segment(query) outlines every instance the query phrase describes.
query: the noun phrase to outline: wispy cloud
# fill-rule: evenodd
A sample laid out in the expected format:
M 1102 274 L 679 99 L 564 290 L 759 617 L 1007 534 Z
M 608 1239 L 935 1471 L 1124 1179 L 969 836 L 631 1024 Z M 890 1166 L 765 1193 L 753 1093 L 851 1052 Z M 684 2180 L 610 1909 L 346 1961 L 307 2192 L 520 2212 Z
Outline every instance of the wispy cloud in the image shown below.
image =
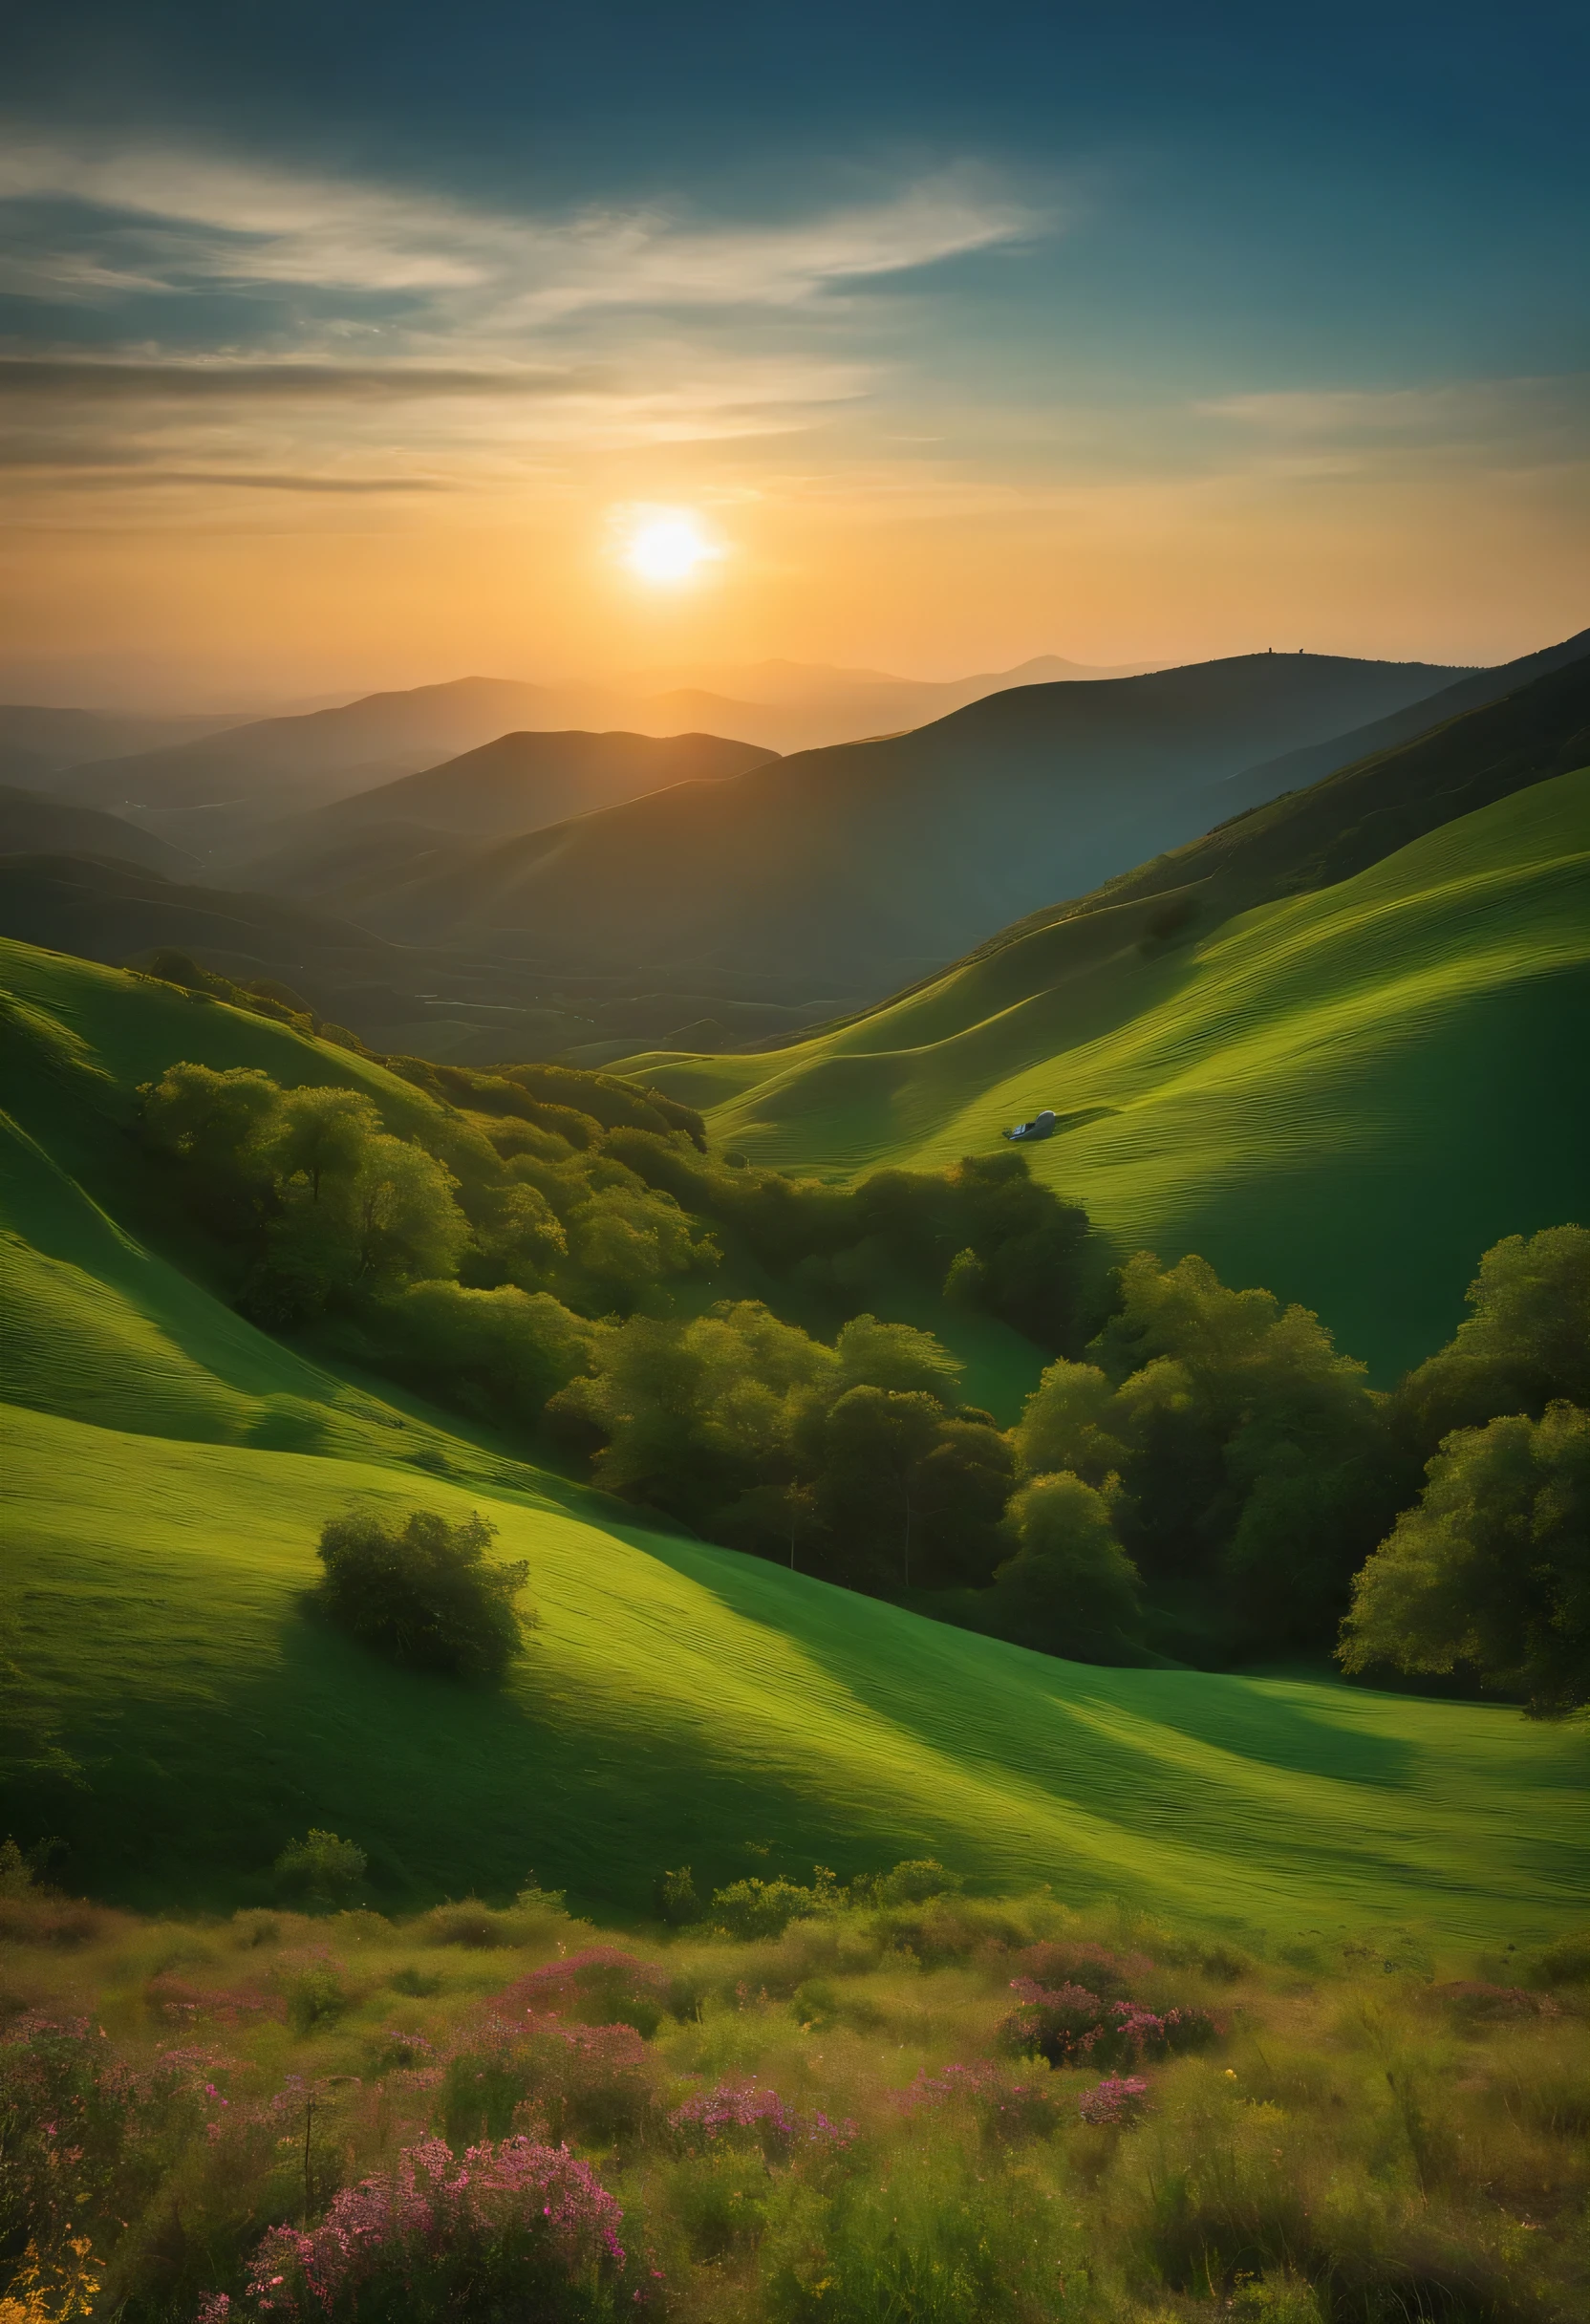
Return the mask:
M 768 223 L 701 221 L 657 207 L 521 215 L 428 193 L 171 151 L 107 152 L 35 137 L 0 151 L 1 286 L 72 320 L 69 347 L 42 332 L 0 362 L 0 400 L 17 430 L 7 463 L 16 470 L 164 467 L 172 478 L 317 475 L 327 452 L 370 463 L 370 475 L 321 485 L 326 490 L 413 488 L 392 469 L 393 432 L 426 478 L 477 484 L 522 463 L 530 443 L 606 449 L 784 434 L 874 388 L 878 360 L 866 345 L 867 287 L 1034 234 L 1040 216 L 970 167 L 898 185 L 885 196 Z
M 1361 466 L 1389 453 L 1400 463 L 1453 456 L 1531 463 L 1585 456 L 1590 448 L 1590 378 L 1559 375 L 1467 380 L 1392 389 L 1321 389 L 1241 394 L 1202 402 L 1194 408 L 1200 418 L 1230 423 L 1265 454 Z
M 487 310 L 503 323 L 561 319 L 594 308 L 790 307 L 870 278 L 899 274 L 1032 234 L 1043 221 L 971 170 L 953 171 L 881 199 L 770 225 L 692 223 L 659 208 L 587 210 L 557 219 L 467 206 L 446 198 L 171 153 L 96 154 L 50 142 L 14 142 L 0 158 L 0 201 L 44 213 L 12 246 L 11 283 L 81 300 L 131 288 L 186 291 L 197 286 L 290 285 L 373 293 L 430 294 Z

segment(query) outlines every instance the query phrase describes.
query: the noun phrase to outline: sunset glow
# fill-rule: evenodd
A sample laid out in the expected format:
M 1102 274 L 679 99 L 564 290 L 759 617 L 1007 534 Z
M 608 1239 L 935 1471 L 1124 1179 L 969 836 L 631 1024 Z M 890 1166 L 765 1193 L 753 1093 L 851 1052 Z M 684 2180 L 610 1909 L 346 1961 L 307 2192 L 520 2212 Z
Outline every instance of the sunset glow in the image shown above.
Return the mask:
M 725 554 L 723 548 L 704 536 L 697 520 L 687 510 L 647 513 L 629 531 L 621 554 L 629 570 L 647 583 L 672 585 L 688 581 Z

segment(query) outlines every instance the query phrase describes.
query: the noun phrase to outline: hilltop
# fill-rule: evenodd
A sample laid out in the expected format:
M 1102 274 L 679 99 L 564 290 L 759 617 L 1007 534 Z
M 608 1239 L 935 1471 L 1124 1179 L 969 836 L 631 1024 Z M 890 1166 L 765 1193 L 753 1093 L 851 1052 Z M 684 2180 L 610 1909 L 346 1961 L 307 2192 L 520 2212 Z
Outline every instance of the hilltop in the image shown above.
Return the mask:
M 815 960 L 863 990 L 885 991 L 1058 894 L 1075 893 L 1201 828 L 1196 799 L 1218 775 L 1431 693 L 1449 674 L 1427 666 L 1257 655 L 1123 679 L 1034 686 L 999 692 L 908 736 L 797 755 L 716 785 L 688 784 L 478 850 L 439 869 L 398 866 L 358 887 L 358 913 L 368 925 L 399 941 L 483 944 L 567 968 L 622 960 L 674 973 L 708 964 L 780 976 L 796 1001 Z
M 481 839 L 531 830 L 683 782 L 719 782 L 769 762 L 776 754 L 756 745 L 691 732 L 661 739 L 634 733 L 510 732 L 442 764 L 359 792 L 303 817 L 270 827 L 265 849 L 226 872 L 227 880 L 307 897 L 338 893 L 345 908 L 355 905 L 359 881 L 389 876 L 392 864 L 431 869 L 445 839 Z
M 70 1839 L 72 1880 L 124 1898 L 241 1900 L 290 1834 L 312 1822 L 357 1833 L 388 1903 L 520 1883 L 526 1863 L 586 1899 L 634 1910 L 660 1864 L 691 1860 L 708 1880 L 742 1870 L 744 1839 L 847 1871 L 933 1851 L 989 1883 L 1049 1879 L 1069 1895 L 1125 1894 L 1202 1919 L 1346 1927 L 1387 1915 L 1463 1934 L 1557 1926 L 1581 1880 L 1562 1812 L 1579 1780 L 1579 1740 L 1497 1709 L 1411 1701 L 1318 1681 L 1084 1668 L 967 1634 L 654 1527 L 516 1457 L 507 1445 L 260 1332 L 217 1300 L 204 1239 L 152 1200 L 124 1135 L 134 1087 L 183 1056 L 365 1089 L 396 1124 L 435 1103 L 377 1066 L 266 1021 L 111 970 L 8 945 L 4 1261 L 11 1571 L 20 1579 L 18 1649 L 32 1691 L 87 1774 L 85 1792 L 38 1768 L 13 1783 L 10 1814 Z M 302 1615 L 320 1521 L 359 1499 L 491 1516 L 505 1555 L 528 1557 L 542 1626 L 514 1684 L 495 1696 L 394 1671 Z

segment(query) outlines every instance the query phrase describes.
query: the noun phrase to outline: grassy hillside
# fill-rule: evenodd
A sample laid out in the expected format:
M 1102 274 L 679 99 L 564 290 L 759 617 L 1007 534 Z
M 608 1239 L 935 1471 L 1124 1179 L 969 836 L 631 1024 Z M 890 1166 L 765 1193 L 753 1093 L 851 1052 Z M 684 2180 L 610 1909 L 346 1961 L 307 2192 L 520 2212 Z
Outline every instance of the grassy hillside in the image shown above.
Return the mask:
M 709 1113 L 715 1134 L 762 1162 L 858 1173 L 887 1161 L 928 1165 L 994 1145 L 1000 1127 L 1049 1105 L 1066 1118 L 1063 1135 L 1028 1150 L 1034 1173 L 1085 1205 L 1124 1247 L 1202 1253 L 1228 1280 L 1261 1283 L 1318 1309 L 1344 1345 L 1391 1375 L 1447 1338 L 1478 1253 L 1500 1236 L 1590 1214 L 1590 1099 L 1575 1066 L 1590 1020 L 1590 771 L 1544 782 L 1437 829 L 1340 885 L 1239 915 L 1200 942 L 1168 950 L 1150 935 L 1151 895 L 1038 929 L 848 1026 L 772 1055 L 637 1060 L 635 1069 Z
M 1288 1928 L 1410 1918 L 1457 1935 L 1549 1929 L 1576 1907 L 1589 1865 L 1579 1732 L 1528 1727 L 1512 1711 L 1364 1693 L 1331 1683 L 1085 1668 L 971 1636 L 759 1562 L 621 1521 L 607 1503 L 259 1334 L 208 1295 L 197 1244 L 180 1272 L 126 1218 L 155 1215 L 119 1132 L 127 1089 L 177 1057 L 264 1065 L 284 1079 L 355 1081 L 396 1115 L 428 1102 L 375 1066 L 269 1023 L 75 961 L 6 948 L 8 1136 L 3 1151 L 8 1558 L 21 1662 L 87 1773 L 88 1791 L 25 1775 L 5 1811 L 22 1836 L 66 1834 L 73 1883 L 142 1901 L 243 1898 L 290 1833 L 316 1822 L 357 1838 L 388 1902 L 517 1885 L 528 1865 L 590 1902 L 636 1908 L 659 1866 L 690 1861 L 707 1880 L 827 1861 L 843 1872 L 930 1850 L 986 1882 L 1051 1881 L 1062 1895 L 1126 1894 L 1188 1916 Z M 355 1497 L 492 1516 L 505 1555 L 528 1557 L 542 1622 L 519 1675 L 501 1695 L 397 1673 L 305 1617 L 318 1525 Z

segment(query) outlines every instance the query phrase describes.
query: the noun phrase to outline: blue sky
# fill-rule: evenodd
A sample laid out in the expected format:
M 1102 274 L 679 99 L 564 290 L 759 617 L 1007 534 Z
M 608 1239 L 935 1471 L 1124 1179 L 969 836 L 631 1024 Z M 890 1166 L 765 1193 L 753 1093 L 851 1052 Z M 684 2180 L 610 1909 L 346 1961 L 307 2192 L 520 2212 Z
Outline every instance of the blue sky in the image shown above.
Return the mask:
M 1050 649 L 1107 660 L 1245 648 L 1274 618 L 1341 650 L 1499 656 L 1583 621 L 1586 345 L 1588 19 L 1567 6 L 1333 8 L 760 8 L 72 5 L 26 28 L 1 106 L 0 383 L 16 541 L 0 580 L 26 631 L 19 669 L 267 672 L 256 635 L 269 608 L 294 683 L 434 658 L 591 668 L 612 655 L 801 653 L 944 671 Z M 691 509 L 722 549 L 707 585 L 660 604 L 628 595 L 606 560 L 616 511 Z M 334 596 L 375 600 L 328 632 Z

